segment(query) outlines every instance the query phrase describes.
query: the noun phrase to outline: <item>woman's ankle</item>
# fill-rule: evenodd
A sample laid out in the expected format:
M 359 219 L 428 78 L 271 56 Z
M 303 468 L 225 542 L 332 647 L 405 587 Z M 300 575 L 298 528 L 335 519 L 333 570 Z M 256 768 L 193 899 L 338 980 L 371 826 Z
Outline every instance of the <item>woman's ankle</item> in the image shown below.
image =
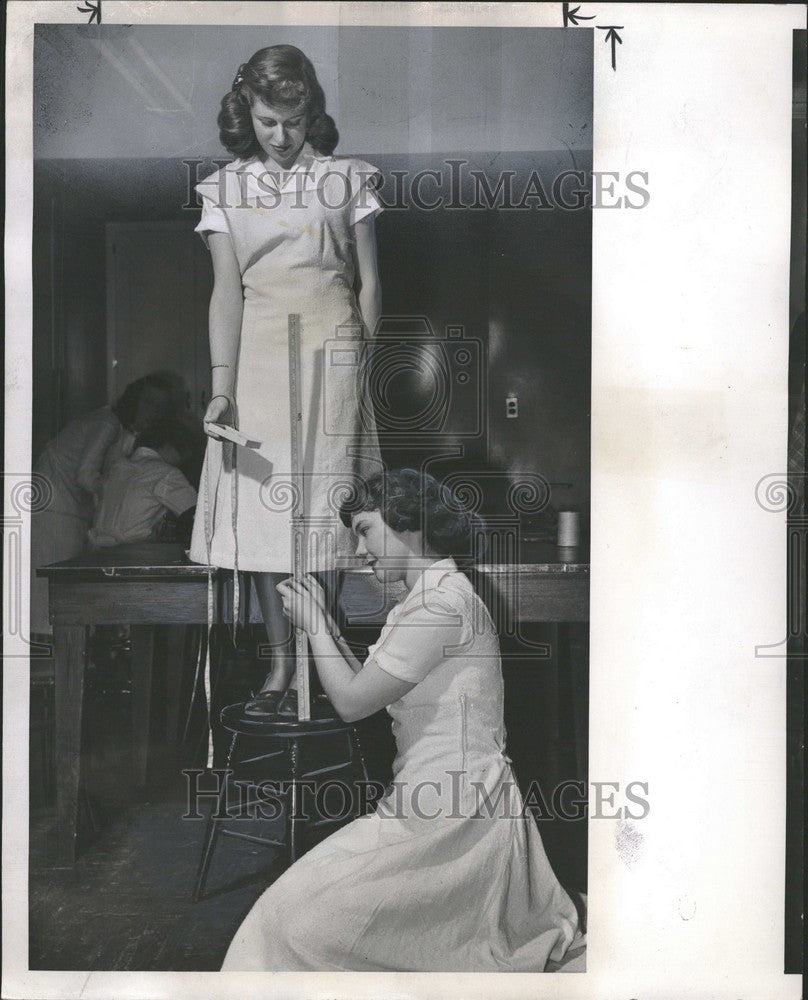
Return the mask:
M 264 693 L 271 691 L 283 692 L 288 689 L 290 681 L 290 677 L 287 671 L 277 669 L 270 672 L 265 679 L 260 689 L 260 693 Z

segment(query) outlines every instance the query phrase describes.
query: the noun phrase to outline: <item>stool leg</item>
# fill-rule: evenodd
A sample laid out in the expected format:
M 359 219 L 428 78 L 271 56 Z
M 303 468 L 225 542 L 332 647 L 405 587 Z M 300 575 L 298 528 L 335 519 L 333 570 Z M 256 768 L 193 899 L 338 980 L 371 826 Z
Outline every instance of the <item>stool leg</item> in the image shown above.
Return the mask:
M 216 803 L 212 805 L 208 816 L 202 850 L 199 863 L 192 898 L 192 902 L 198 902 L 203 893 L 219 834 L 219 821 L 216 817 L 220 814 L 223 801 L 226 807 L 229 782 L 229 776 L 225 775 Z M 234 732 L 227 758 L 227 768 L 229 769 L 236 742 L 237 736 Z
M 356 731 L 353 727 L 348 734 L 351 747 L 351 756 L 353 759 L 355 753 L 358 759 L 364 781 L 369 784 L 369 778 L 359 738 Z
M 366 788 L 369 784 L 369 777 L 365 763 L 359 739 L 355 729 L 351 728 L 347 733 L 349 748 L 349 758 L 355 769 L 358 762 L 360 772 L 365 784 Z M 356 816 L 360 816 L 361 802 L 361 797 L 355 797 L 352 804 L 353 811 Z
M 291 781 L 290 794 L 287 801 L 287 835 L 286 839 L 288 864 L 293 865 L 297 859 L 297 829 L 298 821 L 296 817 L 297 809 L 298 773 L 299 769 L 298 750 L 298 739 L 292 739 L 290 743 L 290 755 Z

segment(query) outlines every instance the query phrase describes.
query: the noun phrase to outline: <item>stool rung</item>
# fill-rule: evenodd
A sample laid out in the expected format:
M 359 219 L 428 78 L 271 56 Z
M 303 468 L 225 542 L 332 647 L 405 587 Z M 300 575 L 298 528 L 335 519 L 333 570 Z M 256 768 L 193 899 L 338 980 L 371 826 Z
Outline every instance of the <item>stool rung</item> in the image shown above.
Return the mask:
M 299 854 L 298 845 L 308 829 L 343 825 L 356 817 L 352 812 L 342 816 L 297 816 L 290 806 L 297 801 L 296 788 L 305 790 L 304 779 L 310 779 L 307 784 L 316 788 L 318 779 L 359 766 L 367 781 L 367 773 L 356 733 L 339 719 L 312 720 L 310 725 L 289 718 L 288 724 L 268 728 L 268 732 L 243 730 L 240 704 L 222 709 L 221 722 L 232 735 L 227 761 L 228 773 L 225 786 L 219 794 L 217 811 L 210 809 L 193 894 L 194 902 L 201 898 L 219 834 L 282 851 L 288 863 L 294 863 Z M 347 759 L 296 774 L 299 765 L 317 762 L 317 758 L 309 759 L 299 743 L 310 744 L 312 739 L 335 735 L 348 736 L 348 741 L 333 747 L 326 758 L 334 760 L 335 752 L 348 755 Z M 249 813 L 254 822 L 283 821 L 270 829 L 276 836 L 265 836 L 239 831 L 245 824 L 235 822 Z M 252 743 L 242 746 L 242 738 L 273 740 L 261 746 L 277 748 L 263 753 Z M 252 809 L 276 803 L 283 809 L 252 815 Z M 231 783 L 238 791 L 238 802 L 231 802 Z M 245 749 L 252 755 L 245 759 L 238 754 Z M 225 814 L 221 815 L 222 804 L 226 805 Z M 268 768 L 261 765 L 274 761 Z M 248 826 L 249 830 L 265 828 Z
M 305 772 L 301 777 L 306 778 L 316 776 L 342 769 L 352 766 L 352 760 Z
M 248 798 L 246 802 L 242 804 L 240 802 L 238 815 L 242 814 L 252 807 L 264 805 L 276 801 L 283 801 L 286 797 L 286 793 L 279 791 L 271 790 L 267 789 L 267 795 L 264 797 L 253 799 Z
M 311 829 L 330 824 L 346 822 L 350 817 L 328 817 L 315 821 L 311 821 L 307 823 L 307 829 Z
M 227 836 L 238 839 L 241 839 L 268 846 L 285 847 L 284 842 L 272 839 L 264 838 L 227 829 L 221 829 L 219 832 L 221 836 Z
M 287 754 L 284 749 L 250 758 L 246 758 L 239 763 L 241 764 L 251 764 Z

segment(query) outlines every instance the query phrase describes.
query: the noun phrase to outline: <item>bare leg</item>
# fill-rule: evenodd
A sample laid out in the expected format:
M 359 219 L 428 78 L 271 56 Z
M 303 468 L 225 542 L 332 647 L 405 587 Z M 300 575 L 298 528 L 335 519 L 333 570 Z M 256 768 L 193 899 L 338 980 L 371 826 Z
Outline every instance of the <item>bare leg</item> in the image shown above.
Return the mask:
M 294 644 L 291 626 L 283 613 L 282 601 L 275 587 L 285 576 L 281 574 L 263 573 L 253 575 L 272 656 L 272 667 L 256 697 L 244 707 L 248 715 L 270 715 L 277 712 L 282 715 L 294 715 L 298 714 Z M 338 587 L 342 581 L 339 572 L 332 571 L 315 574 L 324 587 L 327 605 L 333 618 L 337 621 Z M 279 701 L 280 693 L 285 691 L 286 695 Z M 269 702 L 270 692 L 275 696 Z
M 290 623 L 284 615 L 280 596 L 275 587 L 283 579 L 287 578 L 289 574 L 273 573 L 257 573 L 253 576 L 271 651 L 271 668 L 261 687 L 261 691 L 284 691 L 288 688 L 293 677 L 295 666 Z

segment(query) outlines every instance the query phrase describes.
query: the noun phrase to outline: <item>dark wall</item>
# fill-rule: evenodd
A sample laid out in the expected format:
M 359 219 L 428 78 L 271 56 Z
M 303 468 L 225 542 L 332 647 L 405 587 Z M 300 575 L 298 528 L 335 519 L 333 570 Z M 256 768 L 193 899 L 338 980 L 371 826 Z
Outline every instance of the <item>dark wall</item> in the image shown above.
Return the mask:
M 538 472 L 557 485 L 554 499 L 586 505 L 589 495 L 590 325 L 591 298 L 591 210 L 570 211 L 534 198 L 524 208 L 448 207 L 452 198 L 472 207 L 476 191 L 469 172 L 478 168 L 494 179 L 500 169 L 514 170 L 512 202 L 518 202 L 532 169 L 537 171 L 548 194 L 560 170 L 590 170 L 590 155 L 562 153 L 407 156 L 360 154 L 379 166 L 385 176 L 384 199 L 394 204 L 394 171 L 438 170 L 442 176 L 443 208 L 392 207 L 378 218 L 377 229 L 385 314 L 426 316 L 440 338 L 448 325 L 462 325 L 465 337 L 480 343 L 480 370 L 474 374 L 487 394 L 487 422 L 481 437 L 467 434 L 470 417 L 461 405 L 449 407 L 444 440 L 463 449 L 461 464 L 476 468 L 483 462 L 508 474 Z M 101 160 L 41 160 L 35 163 L 34 253 L 34 450 L 35 454 L 63 423 L 82 411 L 107 402 L 105 230 L 106 222 L 197 218 L 185 207 L 189 171 L 179 159 Z M 450 191 L 448 159 L 467 159 L 460 188 Z M 519 418 L 505 419 L 505 397 L 518 395 Z M 423 193 L 432 199 L 437 186 L 425 183 Z
M 591 147 L 594 32 L 556 28 L 332 25 L 223 25 L 105 24 L 102 29 L 84 24 L 37 24 L 34 37 L 34 151 L 37 158 L 218 156 L 220 149 L 216 115 L 239 65 L 261 46 L 280 43 L 298 46 L 312 61 L 340 131 L 342 149 L 400 155 L 451 150 L 584 150 Z
M 33 242 L 34 269 L 33 334 L 33 449 L 35 455 L 60 426 L 79 413 L 107 402 L 107 364 L 105 228 L 107 222 L 184 219 L 190 215 L 181 208 L 186 169 L 179 160 L 35 160 Z

